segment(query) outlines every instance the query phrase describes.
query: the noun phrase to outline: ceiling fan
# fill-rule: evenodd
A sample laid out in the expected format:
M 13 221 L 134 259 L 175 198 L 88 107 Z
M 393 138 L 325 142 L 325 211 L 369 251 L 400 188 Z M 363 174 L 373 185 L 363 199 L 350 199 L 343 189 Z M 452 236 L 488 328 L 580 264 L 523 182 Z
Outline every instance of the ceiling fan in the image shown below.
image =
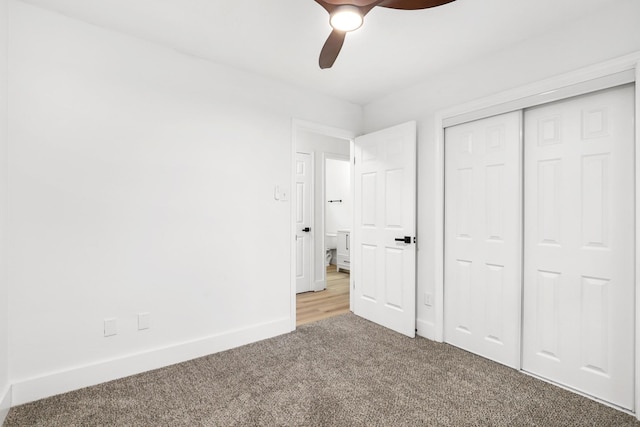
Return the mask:
M 408 10 L 424 9 L 439 6 L 456 0 L 314 0 L 319 4 L 330 14 L 330 23 L 333 29 L 324 45 L 320 54 L 319 63 L 321 70 L 332 67 L 343 45 L 347 33 L 356 30 L 362 25 L 364 17 L 376 6 L 395 9 Z

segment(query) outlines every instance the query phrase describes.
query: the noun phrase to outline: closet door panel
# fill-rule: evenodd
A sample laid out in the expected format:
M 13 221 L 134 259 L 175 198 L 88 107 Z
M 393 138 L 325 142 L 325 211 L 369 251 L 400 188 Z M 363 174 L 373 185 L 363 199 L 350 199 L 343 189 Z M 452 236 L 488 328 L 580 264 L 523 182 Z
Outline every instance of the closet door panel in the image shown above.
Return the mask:
M 633 122 L 634 104 L 633 86 L 624 86 L 525 110 L 525 167 L 523 369 L 628 409 L 633 409 L 634 385 L 634 132 Z
M 521 194 L 522 158 L 520 130 L 521 126 L 521 112 L 515 112 L 459 125 L 446 129 L 445 142 L 445 340 L 449 343 L 512 367 L 520 367 L 521 257 Z

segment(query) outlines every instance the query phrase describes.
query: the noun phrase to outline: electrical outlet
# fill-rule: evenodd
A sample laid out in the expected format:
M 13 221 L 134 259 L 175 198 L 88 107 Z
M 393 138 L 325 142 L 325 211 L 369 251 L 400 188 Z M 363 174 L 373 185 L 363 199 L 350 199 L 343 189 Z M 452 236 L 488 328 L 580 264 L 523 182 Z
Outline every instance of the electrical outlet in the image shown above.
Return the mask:
M 433 304 L 433 296 L 432 294 L 427 292 L 427 293 L 424 294 L 424 304 L 427 306 L 431 307 Z
M 138 316 L 138 330 L 145 330 L 150 329 L 150 313 L 146 312 L 144 313 L 139 313 Z
M 117 335 L 117 319 L 115 318 L 106 318 L 108 319 L 104 319 L 104 337 L 108 337 Z

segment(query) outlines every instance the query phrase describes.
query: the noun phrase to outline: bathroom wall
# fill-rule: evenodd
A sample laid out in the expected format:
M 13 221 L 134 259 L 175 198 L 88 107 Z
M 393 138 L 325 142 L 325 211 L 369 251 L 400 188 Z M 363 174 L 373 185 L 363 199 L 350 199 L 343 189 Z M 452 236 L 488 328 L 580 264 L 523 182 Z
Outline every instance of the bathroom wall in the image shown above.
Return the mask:
M 326 185 L 325 216 L 325 234 L 335 234 L 337 230 L 350 228 L 352 220 L 352 200 L 350 188 L 351 181 L 350 174 L 350 163 L 348 160 L 326 159 L 326 175 L 325 179 Z M 329 203 L 329 200 L 342 200 L 342 202 Z
M 304 130 L 300 130 L 296 136 L 296 151 L 314 154 L 314 224 L 312 228 L 312 233 L 314 240 L 314 290 L 317 291 L 324 289 L 325 285 L 325 249 L 323 241 L 324 217 L 324 208 L 325 200 L 323 195 L 322 188 L 324 181 L 324 173 L 323 156 L 342 156 L 349 159 L 350 153 L 350 140 L 338 138 Z

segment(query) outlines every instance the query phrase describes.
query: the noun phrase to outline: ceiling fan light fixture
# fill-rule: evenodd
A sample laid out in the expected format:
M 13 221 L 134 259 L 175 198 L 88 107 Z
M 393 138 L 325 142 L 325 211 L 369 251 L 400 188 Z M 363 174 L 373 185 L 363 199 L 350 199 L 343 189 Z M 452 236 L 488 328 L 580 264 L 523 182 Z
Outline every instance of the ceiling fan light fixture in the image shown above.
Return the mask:
M 363 17 L 358 7 L 347 5 L 341 5 L 336 8 L 330 16 L 330 24 L 334 29 L 345 32 L 353 31 L 361 27 L 363 23 Z

